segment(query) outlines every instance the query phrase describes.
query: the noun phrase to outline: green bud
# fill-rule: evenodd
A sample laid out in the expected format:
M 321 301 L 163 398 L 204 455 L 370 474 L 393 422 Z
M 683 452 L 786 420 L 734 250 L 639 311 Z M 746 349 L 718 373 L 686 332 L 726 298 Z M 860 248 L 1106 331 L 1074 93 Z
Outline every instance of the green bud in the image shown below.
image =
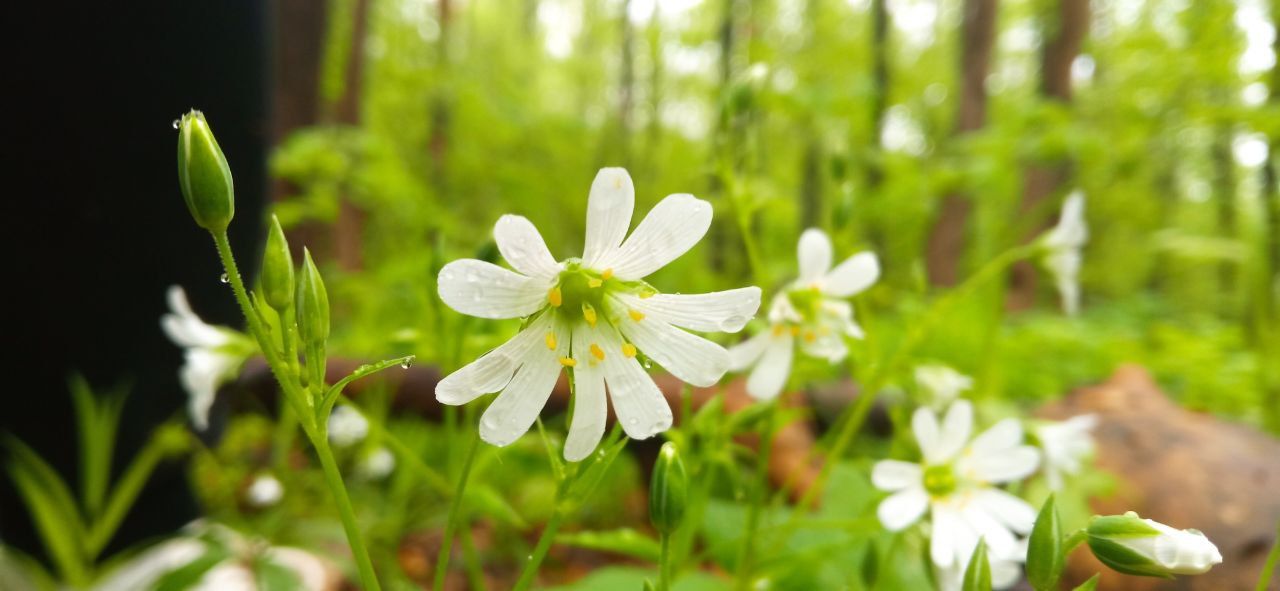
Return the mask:
M 309 250 L 304 249 L 304 263 L 297 277 L 296 304 L 297 323 L 300 339 L 307 344 L 321 344 L 328 339 L 330 325 L 328 297 L 322 278 L 312 259 Z
M 1028 580 L 1034 589 L 1039 591 L 1054 590 L 1058 588 L 1058 583 L 1064 567 L 1063 537 L 1060 520 L 1056 510 L 1054 496 L 1050 495 L 1043 505 L 1029 538 L 1026 568 Z
M 264 253 L 261 279 L 261 289 L 268 304 L 277 311 L 282 311 L 293 304 L 295 280 L 293 263 L 286 237 L 277 217 L 272 215 Z
M 656 530 L 664 534 L 671 534 L 680 524 L 684 515 L 688 485 L 686 472 L 676 447 L 673 443 L 667 442 L 661 448 L 653 470 L 650 491 L 650 519 Z
M 212 232 L 224 232 L 234 216 L 234 193 L 232 176 L 227 161 L 202 113 L 194 110 L 182 116 L 179 122 L 178 157 L 178 174 L 182 192 L 190 212 L 198 225 Z
M 985 541 L 980 540 L 974 551 L 966 568 L 962 584 L 962 591 L 991 591 L 992 587 L 990 562 L 987 557 L 987 550 Z
M 1088 543 L 1093 554 L 1105 565 L 1118 572 L 1131 575 L 1170 578 L 1179 574 L 1202 574 L 1221 562 L 1222 558 L 1216 546 L 1201 532 L 1194 530 L 1178 530 L 1155 521 L 1141 518 L 1133 511 L 1119 516 L 1094 516 L 1087 527 Z

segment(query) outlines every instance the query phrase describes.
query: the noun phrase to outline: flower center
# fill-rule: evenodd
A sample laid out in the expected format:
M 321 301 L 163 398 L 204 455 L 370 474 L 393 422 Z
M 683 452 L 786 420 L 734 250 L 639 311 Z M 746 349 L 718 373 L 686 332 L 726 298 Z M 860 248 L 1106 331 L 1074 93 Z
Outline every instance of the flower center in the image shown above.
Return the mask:
M 957 486 L 957 480 L 953 468 L 948 464 L 930 466 L 926 467 L 923 473 L 923 484 L 927 492 L 934 497 L 939 497 L 946 496 L 953 492 Z
M 822 295 L 820 291 L 817 287 L 808 287 L 804 288 L 796 289 L 787 292 L 787 298 L 793 307 L 806 321 L 813 322 L 817 320 L 822 304 Z

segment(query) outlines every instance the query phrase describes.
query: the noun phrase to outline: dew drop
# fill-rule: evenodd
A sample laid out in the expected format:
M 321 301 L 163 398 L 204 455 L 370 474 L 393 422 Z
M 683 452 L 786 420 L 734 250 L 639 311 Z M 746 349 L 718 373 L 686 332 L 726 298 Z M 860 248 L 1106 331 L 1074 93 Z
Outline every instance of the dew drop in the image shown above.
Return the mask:
M 172 122 L 172 128 L 176 130 L 180 128 L 180 120 L 175 118 Z
M 719 326 L 722 331 L 729 332 L 740 329 L 746 322 L 746 318 L 738 315 L 733 315 L 722 320 Z
M 628 420 L 628 423 L 633 426 L 638 424 L 639 423 L 638 419 L 633 417 Z
M 650 360 L 646 359 L 643 363 L 643 367 L 646 369 L 651 369 L 652 367 L 652 363 Z
M 228 274 L 227 273 L 223 273 L 220 277 L 220 282 L 224 284 L 226 284 L 230 283 L 230 279 Z
M 413 364 L 416 359 L 416 356 L 409 356 L 401 361 L 400 366 L 403 369 L 409 369 Z

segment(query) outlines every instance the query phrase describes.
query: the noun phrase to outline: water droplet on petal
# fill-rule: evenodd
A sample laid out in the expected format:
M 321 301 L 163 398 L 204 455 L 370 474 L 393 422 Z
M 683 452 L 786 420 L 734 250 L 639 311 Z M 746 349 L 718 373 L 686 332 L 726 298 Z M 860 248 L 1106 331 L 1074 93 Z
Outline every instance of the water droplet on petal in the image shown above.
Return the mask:
M 222 273 L 220 277 L 220 282 L 224 284 L 228 284 L 230 281 L 229 275 L 226 273 Z
M 633 426 L 638 424 L 639 423 L 638 419 L 633 417 L 628 420 L 628 423 Z

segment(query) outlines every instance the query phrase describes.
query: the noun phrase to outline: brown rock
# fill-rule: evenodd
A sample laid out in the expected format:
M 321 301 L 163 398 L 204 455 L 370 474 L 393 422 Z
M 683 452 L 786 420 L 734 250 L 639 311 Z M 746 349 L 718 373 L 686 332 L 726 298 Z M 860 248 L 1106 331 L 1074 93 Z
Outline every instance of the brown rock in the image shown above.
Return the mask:
M 1188 411 L 1167 398 L 1144 369 L 1136 366 L 1123 366 L 1104 384 L 1078 390 L 1063 400 L 1042 409 L 1042 416 L 1059 419 L 1086 413 L 1098 415 L 1096 467 L 1115 475 L 1120 485 L 1112 496 L 1090 500 L 1098 514 L 1116 514 L 1132 510 L 1145 517 L 1179 528 L 1194 528 L 1203 531 L 1219 548 L 1225 560 L 1206 575 L 1181 577 L 1174 581 L 1126 576 L 1108 570 L 1084 549 L 1073 554 L 1068 569 L 1068 579 L 1077 584 L 1097 572 L 1104 573 L 1098 589 L 1155 590 L 1254 590 L 1269 548 L 1276 542 L 1276 530 L 1280 517 L 1280 441 L 1253 428 L 1220 420 L 1210 415 Z M 1267 589 L 1280 590 L 1280 572 Z

